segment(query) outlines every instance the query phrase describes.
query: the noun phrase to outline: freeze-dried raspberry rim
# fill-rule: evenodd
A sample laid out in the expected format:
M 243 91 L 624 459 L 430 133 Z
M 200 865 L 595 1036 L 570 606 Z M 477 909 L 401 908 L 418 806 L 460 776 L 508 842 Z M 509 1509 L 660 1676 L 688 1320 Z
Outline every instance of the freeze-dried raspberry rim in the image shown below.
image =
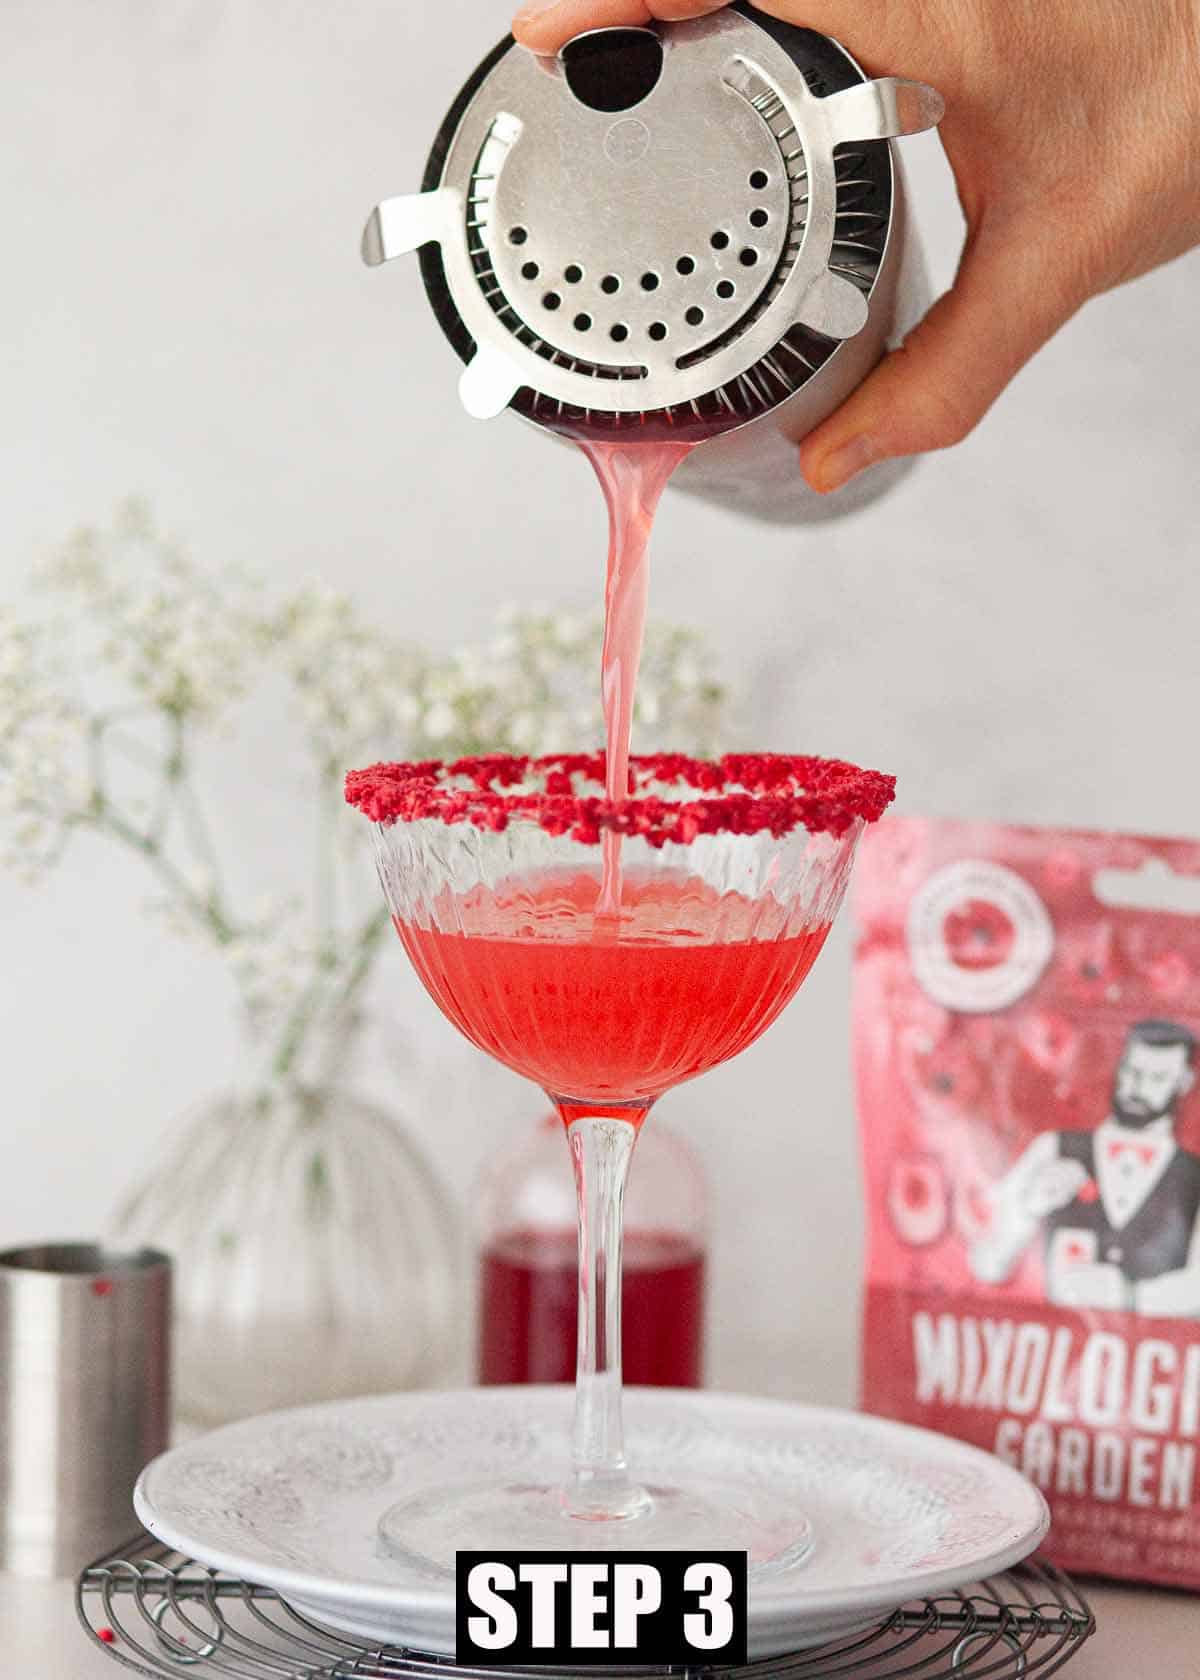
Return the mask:
M 548 834 L 595 844 L 603 831 L 642 837 L 656 847 L 668 842 L 687 844 L 703 833 L 757 834 L 766 831 L 777 837 L 799 828 L 840 837 L 857 821 L 877 821 L 894 798 L 895 778 L 836 760 L 794 755 L 728 755 L 711 762 L 672 753 L 631 758 L 632 793 L 622 802 L 576 792 L 576 778 L 604 784 L 604 754 L 594 753 L 535 758 L 507 755 L 377 765 L 347 774 L 346 800 L 374 822 L 384 825 L 432 818 L 502 832 L 514 819 L 536 823 Z M 648 788 L 662 784 L 694 790 L 696 797 L 665 799 Z M 532 777 L 542 779 L 539 791 L 515 791 Z

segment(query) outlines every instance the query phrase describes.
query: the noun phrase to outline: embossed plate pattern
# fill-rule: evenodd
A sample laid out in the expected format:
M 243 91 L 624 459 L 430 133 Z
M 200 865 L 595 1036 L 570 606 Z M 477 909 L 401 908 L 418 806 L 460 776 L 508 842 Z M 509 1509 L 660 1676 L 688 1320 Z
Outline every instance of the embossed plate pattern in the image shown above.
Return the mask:
M 571 1389 L 526 1387 L 411 1394 L 333 1403 L 246 1420 L 172 1450 L 146 1467 L 134 1496 L 139 1518 L 156 1537 L 208 1565 L 273 1588 L 313 1619 L 363 1638 L 451 1654 L 454 1646 L 454 1581 L 448 1574 L 407 1566 L 382 1553 L 376 1537 L 377 1520 L 390 1503 L 424 1489 L 487 1476 L 552 1481 L 566 1466 L 572 1403 Z M 1009 1567 L 1035 1550 L 1049 1526 L 1046 1506 L 1036 1489 L 996 1459 L 964 1444 L 882 1419 L 761 1399 L 679 1391 L 634 1389 L 626 1393 L 630 1462 L 651 1481 L 669 1483 L 674 1474 L 790 1487 L 816 1530 L 815 1552 L 803 1565 L 751 1580 L 749 1646 L 754 1657 L 791 1650 L 879 1620 L 910 1599 L 941 1593 Z

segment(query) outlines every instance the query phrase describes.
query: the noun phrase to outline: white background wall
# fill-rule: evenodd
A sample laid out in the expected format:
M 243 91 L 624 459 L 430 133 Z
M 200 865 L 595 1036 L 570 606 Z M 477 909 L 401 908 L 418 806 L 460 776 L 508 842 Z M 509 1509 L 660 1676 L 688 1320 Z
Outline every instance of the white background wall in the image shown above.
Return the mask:
M 469 423 L 455 401 L 456 364 L 429 317 L 414 264 L 368 275 L 355 256 L 361 219 L 376 199 L 416 185 L 429 139 L 463 75 L 504 30 L 504 7 L 486 0 L 391 5 L 272 0 L 7 0 L 0 87 L 3 521 L 0 596 L 19 597 L 31 565 L 65 532 L 138 489 L 200 556 L 250 565 L 281 586 L 317 575 L 339 583 L 394 629 L 447 647 L 481 633 L 501 601 L 536 597 L 589 608 L 599 599 L 603 512 L 583 466 L 514 422 Z M 704 625 L 719 645 L 727 675 L 749 695 L 745 735 L 758 746 L 834 752 L 898 772 L 903 810 L 1196 833 L 1200 819 L 1194 761 L 1200 588 L 1197 463 L 1200 458 L 1200 259 L 1193 257 L 1089 306 L 1019 380 L 970 443 L 925 465 L 892 500 L 853 521 L 808 535 L 754 526 L 681 498 L 668 500 L 655 543 L 653 610 Z M 0 881 L 5 948 L 0 1007 L 7 1145 L 0 1180 L 0 1242 L 87 1233 L 172 1134 L 184 1109 L 221 1083 L 237 1058 L 234 1020 L 223 974 L 146 923 L 141 872 L 99 847 L 80 846 L 65 870 L 36 892 Z M 663 1104 L 708 1158 L 718 1198 L 714 1377 L 735 1387 L 746 1351 L 778 1350 L 779 1385 L 839 1397 L 850 1393 L 859 1223 L 846 1019 L 849 944 L 843 927 L 793 1011 L 753 1052 Z M 537 1106 L 509 1077 L 483 1068 L 416 991 L 397 947 L 380 966 L 376 1005 L 419 1043 L 425 1067 L 415 1121 L 445 1173 L 461 1189 L 490 1139 Z M 246 877 L 267 876 L 298 836 L 293 783 L 264 777 L 272 744 L 263 733 L 229 769 L 230 787 L 257 802 L 234 816 Z M 913 145 L 918 216 L 943 284 L 951 271 L 958 217 L 935 144 Z M 372 1077 L 386 1088 L 385 1042 Z

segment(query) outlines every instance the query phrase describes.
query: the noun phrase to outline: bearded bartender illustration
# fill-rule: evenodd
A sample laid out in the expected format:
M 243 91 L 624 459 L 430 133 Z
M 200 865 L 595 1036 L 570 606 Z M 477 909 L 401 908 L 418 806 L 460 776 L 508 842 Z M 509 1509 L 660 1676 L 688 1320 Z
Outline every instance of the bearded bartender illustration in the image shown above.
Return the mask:
M 980 1283 L 1003 1284 L 1040 1233 L 1045 1241 L 1045 1294 L 1052 1303 L 1066 1307 L 1131 1310 L 1145 1315 L 1200 1317 L 1200 1158 L 1179 1146 L 1175 1132 L 1177 1108 L 1196 1078 L 1197 1040 L 1186 1028 L 1166 1020 L 1147 1020 L 1130 1028 L 1115 1075 L 1110 1114 L 1092 1131 L 1049 1132 L 1037 1137 L 993 1190 L 988 1231 L 969 1247 L 970 1266 Z

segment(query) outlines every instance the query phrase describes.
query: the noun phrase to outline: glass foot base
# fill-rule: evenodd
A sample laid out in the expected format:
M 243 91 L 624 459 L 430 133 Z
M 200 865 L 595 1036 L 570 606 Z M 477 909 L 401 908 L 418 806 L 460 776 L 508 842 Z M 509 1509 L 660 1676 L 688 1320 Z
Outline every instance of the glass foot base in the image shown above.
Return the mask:
M 639 1513 L 618 1519 L 577 1517 L 566 1511 L 564 1491 L 559 1486 L 487 1482 L 430 1489 L 390 1507 L 379 1522 L 379 1533 L 385 1552 L 423 1569 L 453 1574 L 458 1549 L 510 1551 L 533 1550 L 596 1552 L 602 1551 L 693 1550 L 697 1547 L 747 1552 L 752 1578 L 771 1574 L 803 1563 L 814 1548 L 809 1521 L 769 1488 L 700 1480 L 682 1485 L 647 1485 L 648 1499 Z

